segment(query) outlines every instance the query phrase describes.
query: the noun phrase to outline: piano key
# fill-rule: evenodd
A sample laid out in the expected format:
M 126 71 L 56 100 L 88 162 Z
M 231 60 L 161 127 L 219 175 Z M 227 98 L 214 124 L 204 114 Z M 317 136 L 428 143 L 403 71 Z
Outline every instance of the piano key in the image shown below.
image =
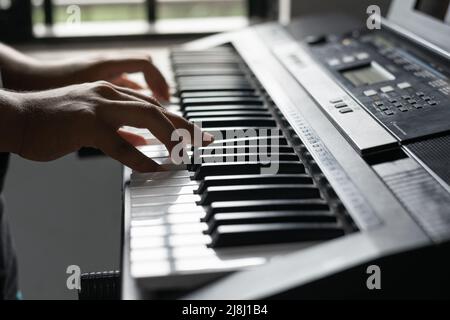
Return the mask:
M 254 147 L 260 145 L 266 145 L 269 143 L 272 145 L 288 146 L 289 144 L 285 137 L 281 135 L 276 135 L 268 136 L 264 133 L 257 131 L 256 132 L 257 136 L 253 136 L 237 138 L 228 137 L 233 135 L 236 131 L 230 134 L 228 130 L 222 132 L 218 135 L 216 129 L 212 129 L 214 130 L 208 131 L 217 138 L 217 136 L 222 137 L 221 139 L 217 139 L 212 143 L 208 146 L 212 148 L 229 146 L 236 147 L 240 147 L 247 146 Z M 251 131 L 253 133 L 256 131 Z
M 228 117 L 226 116 L 233 117 L 239 116 L 248 117 L 258 117 L 271 118 L 272 114 L 268 111 L 262 110 L 238 110 L 226 111 L 220 110 L 222 111 L 214 111 L 192 112 L 187 112 L 184 114 L 187 119 L 202 117 Z
M 239 153 L 258 152 L 256 151 L 265 152 L 293 153 L 294 153 L 294 149 L 290 146 L 274 144 L 272 145 L 260 145 L 255 143 L 254 145 L 233 145 L 229 146 L 225 145 L 211 146 L 196 148 L 194 149 L 195 153 L 200 155 L 213 154 L 225 154 L 223 155 Z
M 299 161 L 299 156 L 295 153 L 290 153 L 268 152 L 246 152 L 242 153 L 237 153 L 213 154 L 201 155 L 194 160 L 202 163 L 195 163 L 190 166 L 190 170 L 195 170 L 199 167 L 204 163 L 214 163 L 237 162 L 249 162 L 264 161 L 265 159 L 269 159 L 272 161 Z
M 183 178 L 174 179 L 160 180 L 162 179 L 150 180 L 132 180 L 130 183 L 130 189 L 133 190 L 133 189 L 150 188 L 170 187 L 193 186 L 197 186 L 197 182 L 192 180 L 188 177 L 181 177 Z
M 213 215 L 221 213 L 245 212 L 266 211 L 292 210 L 307 211 L 316 210 L 321 211 L 325 211 L 330 209 L 326 201 L 322 199 L 306 199 L 298 200 L 300 199 L 290 200 L 269 200 L 250 201 L 233 201 L 215 202 L 206 208 L 206 212 L 205 217 L 201 220 L 208 221 Z
M 235 52 L 233 48 L 228 46 L 216 46 L 218 47 L 214 47 L 201 50 L 190 50 L 183 48 L 176 48 L 172 49 L 170 55 L 173 56 L 177 56 L 184 55 L 188 56 L 205 54 L 205 53 L 217 55 L 222 55 L 230 54 L 235 55 Z
M 208 245 L 211 241 L 211 237 L 207 235 L 200 233 L 196 234 L 182 234 L 169 236 L 165 237 L 159 236 L 134 237 L 130 237 L 130 248 L 134 249 L 145 248 L 156 248 L 160 247 L 167 248 L 175 248 L 186 247 L 196 245 Z
M 320 198 L 320 193 L 318 188 L 313 185 L 278 184 L 271 185 L 251 185 L 217 186 L 208 187 L 197 204 L 204 205 L 208 205 L 213 202 L 228 201 L 261 200 L 272 199 L 276 200 L 283 199 L 301 199 Z
M 202 233 L 207 229 L 207 225 L 205 223 L 196 222 L 187 224 L 166 225 L 148 226 L 144 226 L 132 227 L 130 230 L 130 236 L 134 238 L 138 237 L 159 236 L 186 235 L 184 234 L 197 234 Z
M 145 173 L 133 172 L 130 177 L 134 182 L 141 181 L 165 180 L 174 179 L 182 179 L 189 178 L 191 177 L 191 173 L 189 171 L 185 170 L 183 171 L 175 171 L 159 172 Z
M 163 277 L 173 274 L 176 278 L 175 285 L 175 289 L 197 287 L 226 275 L 226 274 L 239 268 L 248 268 L 264 264 L 267 260 L 264 258 L 255 257 L 257 258 L 245 258 L 225 260 L 220 260 L 217 258 L 211 259 L 206 258 L 182 259 L 173 263 L 169 261 L 160 261 L 155 264 L 155 261 L 145 262 L 137 262 L 131 264 L 131 273 L 133 277 L 141 278 L 149 276 L 153 277 L 152 286 L 156 284 L 158 289 L 167 287 L 172 290 L 174 287 L 167 285 L 167 281 Z M 192 278 L 189 279 L 188 283 L 180 281 L 183 277 L 189 277 L 191 274 Z M 192 271 L 197 271 L 198 273 L 192 275 Z
M 274 119 L 270 119 L 254 117 L 220 117 L 204 118 L 198 117 L 200 118 L 191 118 L 190 121 L 196 124 L 200 125 L 204 128 L 209 128 L 220 127 L 227 126 L 225 127 L 256 126 L 261 126 L 269 128 L 271 127 L 276 128 L 277 124 Z
M 209 146 L 215 145 L 219 145 L 225 143 L 250 141 L 257 142 L 265 142 L 269 141 L 273 142 L 278 141 L 287 141 L 283 135 L 279 128 L 275 127 L 268 128 L 263 126 L 258 127 L 252 126 L 254 127 L 236 127 L 232 128 L 226 127 L 219 127 L 203 129 L 202 130 L 214 135 L 216 139 Z M 285 144 L 284 142 L 279 144 Z
M 210 62 L 212 61 L 202 61 L 202 59 L 198 59 L 189 61 L 187 60 L 178 62 L 173 64 L 176 69 L 180 69 L 188 67 L 191 68 L 193 67 L 198 68 L 209 68 L 213 69 L 222 68 L 239 69 L 241 66 L 241 64 L 237 62 L 233 61 L 217 61 L 213 63 Z
M 203 54 L 207 53 L 216 55 L 229 54 L 236 55 L 234 50 L 232 47 L 228 46 L 216 46 L 218 47 L 214 47 L 200 50 L 190 50 L 183 48 L 176 48 L 172 49 L 171 54 L 171 56 L 186 55 L 196 55 Z
M 208 90 L 228 89 L 226 90 L 235 89 L 240 89 L 238 90 L 247 89 L 253 89 L 253 86 L 248 83 L 241 82 L 237 82 L 215 83 L 209 83 L 203 82 L 205 83 L 189 83 L 182 85 L 178 85 L 178 90 L 179 92 L 183 92 L 198 91 L 199 89 L 204 90 Z
M 144 219 L 133 219 L 131 222 L 131 227 L 148 226 L 173 225 L 171 224 L 197 223 L 201 221 L 200 219 L 204 217 L 204 213 L 199 212 L 171 214 L 164 212 L 157 215 L 150 216 Z
M 183 99 L 188 98 L 205 98 L 226 97 L 259 97 L 259 94 L 256 93 L 256 91 L 212 91 L 208 92 L 192 92 L 184 93 L 179 96 Z
M 215 269 L 222 270 L 232 270 L 236 268 L 242 268 L 246 267 L 259 265 L 267 261 L 263 258 L 244 258 L 228 260 L 223 260 L 216 256 L 209 258 L 208 257 L 204 258 L 182 259 L 174 262 L 175 268 L 178 272 L 187 272 L 195 270 L 208 270 L 210 271 Z
M 131 212 L 133 219 L 146 219 L 163 215 L 184 214 L 190 214 L 197 213 L 201 215 L 205 216 L 206 212 L 204 208 L 196 204 L 194 201 L 187 203 L 175 204 L 171 203 L 167 204 L 143 205 L 134 205 L 134 202 L 131 206 Z
M 223 105 L 262 105 L 264 101 L 260 98 L 248 97 L 217 97 L 213 98 L 190 98 L 182 99 L 182 103 L 183 107 L 196 106 L 200 106 Z
M 263 168 L 266 168 L 270 165 L 278 165 L 278 173 L 305 173 L 305 169 L 303 165 L 300 161 L 279 161 L 275 163 L 267 164 L 260 162 L 246 162 L 224 163 L 208 163 L 204 164 L 198 169 L 194 175 L 194 180 L 199 180 L 203 179 L 207 176 L 216 176 L 228 174 L 228 175 L 243 174 L 261 174 Z
M 226 84 L 222 85 L 210 84 L 212 85 L 194 86 L 196 85 L 190 86 L 186 86 L 177 90 L 181 93 L 189 92 L 208 91 L 217 91 L 222 90 L 227 91 L 234 90 L 238 91 L 247 90 L 253 91 L 254 89 L 253 85 L 248 84 L 244 85 L 240 84 Z
M 182 90 L 187 87 L 196 87 L 201 88 L 205 87 L 206 88 L 210 86 L 230 86 L 232 85 L 237 87 L 240 86 L 244 88 L 252 87 L 251 83 L 246 80 L 237 80 L 239 79 L 231 80 L 216 81 L 206 80 L 202 80 L 198 79 L 200 80 L 195 80 L 185 81 L 179 82 L 177 87 L 181 90 Z M 219 98 L 205 98 L 208 99 L 221 99 Z M 202 99 L 200 98 L 192 98 L 195 99 Z
M 214 215 L 208 222 L 208 229 L 203 233 L 210 234 L 219 226 L 224 225 L 234 225 L 266 223 L 273 223 L 298 222 L 309 223 L 313 222 L 322 223 L 337 223 L 337 218 L 332 212 L 328 211 L 260 211 L 256 212 L 223 213 Z
M 176 78 L 187 77 L 199 76 L 216 75 L 226 75 L 241 76 L 245 74 L 241 71 L 242 70 L 236 69 L 225 68 L 219 69 L 220 68 L 215 69 L 211 69 L 183 68 L 185 69 L 180 69 L 174 72 L 174 74 Z
M 188 165 L 189 170 L 193 171 L 197 171 L 203 164 L 213 164 L 228 163 L 255 162 L 259 162 L 270 161 L 271 163 L 275 161 L 299 161 L 298 155 L 294 153 L 289 153 L 269 152 L 265 151 L 263 152 L 255 152 L 228 154 L 212 154 L 203 155 L 197 154 L 191 158 L 192 164 Z
M 177 65 L 194 64 L 196 65 L 201 64 L 215 64 L 219 63 L 220 64 L 227 63 L 234 64 L 239 63 L 239 61 L 236 57 L 231 55 L 227 56 L 216 56 L 204 55 L 202 56 L 183 56 L 173 57 L 172 61 L 174 65 L 179 66 Z
M 258 174 L 256 175 L 235 175 L 213 176 L 205 177 L 200 183 L 195 193 L 200 194 L 204 192 L 207 187 L 218 186 L 224 186 L 239 185 L 244 184 L 246 185 L 251 184 L 255 185 L 260 184 L 279 184 L 283 183 L 288 184 L 299 184 L 297 185 L 313 184 L 313 179 L 306 174 Z
M 200 200 L 199 195 L 189 194 L 190 195 L 184 194 L 179 195 L 162 196 L 154 197 L 150 196 L 136 197 L 133 198 L 133 207 L 142 206 L 148 207 L 151 206 L 156 206 L 168 204 L 183 204 L 195 202 Z
M 214 83 L 235 82 L 235 81 L 248 83 L 248 79 L 244 76 L 236 76 L 232 75 L 224 76 L 208 75 L 210 76 L 198 76 L 186 77 L 188 76 L 178 78 L 178 84 L 181 85 L 193 82 L 200 83 L 198 82 Z
M 187 107 L 183 109 L 183 113 L 185 114 L 189 112 L 196 112 L 217 111 L 265 111 L 269 109 L 266 106 L 262 105 L 215 105 L 213 106 L 205 106 Z
M 205 246 L 193 246 L 191 247 L 175 248 L 171 249 L 161 248 L 153 248 L 135 249 L 130 252 L 130 259 L 132 262 L 169 260 L 188 259 L 206 257 L 215 255 L 215 251 Z
M 214 248 L 223 247 L 254 245 L 291 242 L 314 241 L 332 239 L 344 235 L 344 231 L 337 224 L 329 223 L 272 223 L 270 224 L 226 225 L 218 227 L 212 234 L 212 240 L 210 246 Z
M 145 197 L 159 197 L 163 196 L 182 195 L 188 195 L 193 194 L 193 192 L 196 188 L 192 185 L 188 185 L 186 186 L 180 186 L 156 187 L 134 188 L 130 188 L 130 195 L 132 199 L 140 198 Z

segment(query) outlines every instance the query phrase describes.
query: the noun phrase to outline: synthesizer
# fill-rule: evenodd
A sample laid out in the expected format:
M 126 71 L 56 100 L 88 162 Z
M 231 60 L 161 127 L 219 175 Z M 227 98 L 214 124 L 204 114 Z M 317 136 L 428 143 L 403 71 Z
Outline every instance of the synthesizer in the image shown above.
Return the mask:
M 450 237 L 450 75 L 448 57 L 408 38 L 387 21 L 383 21 L 384 29 L 372 31 L 358 28 L 316 36 L 299 35 L 299 26 L 295 24 L 285 27 L 272 23 L 203 39 L 172 50 L 170 58 L 175 84 L 174 103 L 168 108 L 200 126 L 216 138 L 209 146 L 189 148 L 189 163 L 171 164 L 169 172 L 143 173 L 124 171 L 124 208 L 122 278 L 122 298 L 248 299 L 345 296 L 340 289 L 344 283 L 353 297 L 367 291 L 365 280 L 367 267 L 374 264 L 392 266 L 385 279 L 393 279 L 390 294 L 414 294 L 399 274 L 406 269 L 427 271 L 431 274 L 415 283 L 423 295 L 442 294 L 441 287 L 435 288 L 437 274 L 448 266 L 444 250 Z M 140 149 L 143 153 L 161 163 L 170 163 L 168 152 L 160 143 L 153 143 Z M 450 279 L 444 273 L 442 284 Z

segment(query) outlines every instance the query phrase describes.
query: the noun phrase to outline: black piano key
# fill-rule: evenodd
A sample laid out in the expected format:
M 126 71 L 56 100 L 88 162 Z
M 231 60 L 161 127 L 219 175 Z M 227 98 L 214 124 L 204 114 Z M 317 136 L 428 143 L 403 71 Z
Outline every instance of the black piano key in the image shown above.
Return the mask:
M 268 109 L 266 106 L 262 105 L 216 105 L 212 106 L 204 106 L 188 107 L 182 108 L 185 114 L 189 112 L 197 112 L 218 111 L 267 111 Z
M 258 174 L 256 175 L 235 175 L 215 176 L 205 177 L 205 179 L 201 181 L 195 193 L 200 194 L 204 192 L 207 187 L 218 186 L 246 185 L 251 184 L 255 185 L 260 184 L 260 185 L 265 184 L 299 184 L 297 185 L 313 184 L 313 179 L 309 176 L 305 174 Z
M 322 199 L 296 199 L 294 200 L 269 200 L 247 201 L 233 201 L 215 202 L 206 208 L 206 215 L 202 219 L 202 221 L 209 221 L 210 218 L 216 214 L 223 213 L 244 212 L 267 211 L 293 210 L 302 211 L 323 211 L 330 210 L 327 202 Z
M 178 83 L 200 82 L 215 82 L 213 83 L 228 82 L 243 81 L 248 82 L 248 78 L 244 76 L 226 75 L 209 75 L 205 76 L 198 76 L 186 77 L 188 76 L 180 77 L 178 79 Z
M 273 127 L 268 128 L 264 126 L 242 126 L 233 128 L 225 127 L 211 127 L 207 129 L 201 129 L 206 131 L 215 136 L 215 141 L 220 141 L 221 145 L 223 141 L 232 143 L 240 141 L 252 141 L 256 144 L 255 140 L 259 141 L 257 142 L 262 145 L 262 142 L 266 142 L 272 144 L 277 141 L 285 139 L 282 132 L 279 128 Z M 216 143 L 217 146 L 220 143 Z
M 220 69 L 207 69 L 185 68 L 183 69 L 178 69 L 178 70 L 174 72 L 175 77 L 177 78 L 188 77 L 201 76 L 216 75 L 221 76 L 219 75 L 232 76 L 241 76 L 246 75 L 241 70 L 237 69 L 224 68 Z
M 241 80 L 235 79 L 237 80 L 225 80 L 225 79 L 218 81 L 220 80 L 202 80 L 198 79 L 200 80 L 187 80 L 179 81 L 177 87 L 181 90 L 185 87 L 190 87 L 194 86 L 197 87 L 220 86 L 228 86 L 230 85 L 246 87 L 252 86 L 251 85 L 248 81 L 243 79 Z M 201 99 L 199 98 L 191 98 L 194 99 Z
M 170 54 L 171 56 L 186 55 L 195 55 L 208 53 L 213 54 L 231 54 L 235 55 L 235 51 L 232 47 L 225 45 L 221 45 L 223 46 L 219 46 L 205 49 L 201 50 L 187 50 L 183 48 L 174 48 L 172 49 Z
M 200 205 L 208 205 L 213 202 L 228 201 L 260 200 L 271 199 L 277 200 L 284 199 L 303 199 L 320 198 L 320 192 L 318 188 L 313 185 L 302 185 L 274 184 L 272 185 L 246 185 L 224 186 L 214 186 L 206 188 L 206 191 L 202 194 L 201 199 L 198 203 Z
M 261 174 L 262 169 L 272 167 L 276 165 L 278 166 L 278 173 L 282 174 L 301 173 L 305 173 L 305 168 L 303 164 L 299 161 L 279 161 L 275 163 L 266 164 L 261 162 L 245 162 L 223 163 L 206 163 L 201 165 L 197 170 L 194 175 L 194 180 L 199 180 L 203 179 L 207 176 L 216 176 L 228 174 L 228 175 L 245 174 Z
M 196 154 L 202 155 L 211 154 L 211 155 L 216 154 L 224 154 L 222 155 L 231 154 L 241 153 L 258 152 L 256 151 L 270 153 L 274 152 L 285 153 L 294 153 L 294 149 L 290 146 L 274 144 L 270 145 L 259 145 L 256 144 L 252 145 L 245 145 L 239 146 L 233 145 L 229 146 L 223 145 L 225 146 L 209 146 L 205 147 L 193 148 Z
M 272 114 L 268 111 L 254 110 L 248 111 L 235 110 L 231 111 L 213 111 L 191 112 L 185 112 L 184 117 L 188 119 L 193 118 L 197 118 L 202 117 L 200 118 L 213 117 L 234 117 L 238 116 L 243 117 L 256 117 L 271 118 Z
M 193 68 L 193 67 L 201 69 L 201 68 L 218 69 L 228 68 L 233 69 L 240 69 L 241 67 L 242 66 L 238 63 L 234 62 L 220 62 L 218 61 L 213 63 L 206 61 L 195 61 L 190 62 L 186 60 L 183 62 L 173 63 L 173 67 L 176 69 L 181 68 Z
M 209 91 L 215 91 L 222 90 L 226 91 L 235 90 L 239 91 L 246 90 L 254 90 L 253 86 L 252 86 L 248 84 L 244 85 L 234 84 L 225 84 L 221 85 L 211 84 L 209 85 L 201 85 L 203 86 L 195 85 L 187 85 L 182 88 L 179 87 L 178 90 L 181 93 L 188 92 Z
M 226 88 L 218 86 L 215 88 L 208 87 L 204 86 L 206 87 L 184 90 L 177 90 L 180 95 L 180 96 L 186 93 L 204 92 L 208 92 L 227 91 L 233 91 L 240 92 L 245 91 L 250 92 L 254 92 L 255 90 L 253 87 L 249 86 L 245 88 L 233 87 Z
M 198 117 L 200 118 L 191 118 L 190 121 L 196 124 L 201 124 L 200 126 L 204 128 L 225 127 L 237 127 L 246 126 L 250 127 L 254 126 L 256 127 L 258 126 L 270 128 L 271 127 L 277 127 L 277 123 L 274 119 L 270 119 L 255 117 L 220 117 L 204 118 Z
M 284 243 L 295 242 L 316 241 L 332 239 L 344 235 L 344 231 L 337 224 L 321 223 L 272 223 L 270 224 L 226 225 L 218 227 L 211 235 L 212 241 L 210 246 L 214 248 L 253 245 Z
M 248 153 L 225 154 L 205 155 L 201 155 L 197 157 L 193 158 L 193 163 L 189 166 L 189 170 L 196 171 L 202 165 L 206 163 L 226 163 L 239 162 L 264 161 L 267 159 L 279 161 L 298 161 L 299 159 L 298 155 L 294 153 L 268 153 L 270 152 L 262 153 L 253 153 Z
M 185 93 L 180 96 L 182 99 L 189 98 L 205 98 L 226 97 L 259 97 L 259 94 L 254 91 L 212 91 L 210 92 L 197 92 Z
M 226 56 L 210 56 L 205 55 L 201 56 L 183 56 L 173 57 L 172 60 L 172 64 L 175 66 L 185 64 L 217 64 L 230 63 L 234 64 L 239 63 L 239 59 L 235 56 L 230 55 Z
M 235 225 L 250 224 L 273 223 L 284 223 L 288 222 L 307 223 L 337 223 L 337 217 L 330 211 L 260 211 L 256 212 L 223 213 L 214 215 L 208 222 L 208 229 L 203 233 L 210 234 L 218 227 L 222 225 Z
M 202 106 L 225 105 L 263 105 L 263 101 L 261 98 L 247 97 L 218 97 L 214 98 L 188 98 L 182 99 L 182 104 L 184 107 L 197 106 Z
M 287 140 L 282 136 L 276 136 L 268 137 L 263 135 L 255 137 L 231 138 L 227 137 L 227 131 L 223 131 L 219 136 L 217 131 L 213 131 L 215 136 L 216 140 L 208 146 L 212 148 L 231 147 L 244 147 L 248 146 L 249 147 L 254 148 L 258 146 L 272 145 L 287 146 L 289 145 Z

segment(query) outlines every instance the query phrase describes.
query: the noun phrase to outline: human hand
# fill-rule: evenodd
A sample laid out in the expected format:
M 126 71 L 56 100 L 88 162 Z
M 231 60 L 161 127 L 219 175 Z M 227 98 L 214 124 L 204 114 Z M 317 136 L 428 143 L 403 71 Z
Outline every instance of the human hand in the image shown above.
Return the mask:
M 55 159 L 84 147 L 94 147 L 131 168 L 141 172 L 153 171 L 161 169 L 159 165 L 136 149 L 134 145 L 145 144 L 145 140 L 140 136 L 119 129 L 123 126 L 146 128 L 171 151 L 180 142 L 171 140 L 176 128 L 187 129 L 192 137 L 200 135 L 203 139 L 205 145 L 213 141 L 212 135 L 205 133 L 201 136 L 200 129 L 188 121 L 163 109 L 155 99 L 126 88 L 119 87 L 104 81 L 100 81 L 45 91 L 25 93 L 9 92 L 0 92 L 0 124 L 1 150 L 16 153 L 29 160 L 46 161 Z
M 92 82 L 102 80 L 110 82 L 119 86 L 126 87 L 132 89 L 142 89 L 140 85 L 128 79 L 125 74 L 142 72 L 148 86 L 153 92 L 156 98 L 163 100 L 169 100 L 169 88 L 167 83 L 159 69 L 152 62 L 150 55 L 140 54 L 131 56 L 117 55 L 101 55 L 94 57 L 86 57 L 63 61 L 40 61 L 25 55 L 7 46 L 0 44 L 0 62 L 4 83 L 6 88 L 20 91 L 25 91 L 44 90 L 88 82 Z

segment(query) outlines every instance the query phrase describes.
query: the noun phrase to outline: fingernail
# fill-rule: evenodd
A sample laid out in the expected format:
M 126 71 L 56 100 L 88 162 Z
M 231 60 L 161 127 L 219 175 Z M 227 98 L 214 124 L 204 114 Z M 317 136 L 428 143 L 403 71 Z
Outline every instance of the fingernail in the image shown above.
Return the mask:
M 204 132 L 203 135 L 203 141 L 207 143 L 208 144 L 212 143 L 214 140 L 215 139 L 214 136 L 206 132 Z

